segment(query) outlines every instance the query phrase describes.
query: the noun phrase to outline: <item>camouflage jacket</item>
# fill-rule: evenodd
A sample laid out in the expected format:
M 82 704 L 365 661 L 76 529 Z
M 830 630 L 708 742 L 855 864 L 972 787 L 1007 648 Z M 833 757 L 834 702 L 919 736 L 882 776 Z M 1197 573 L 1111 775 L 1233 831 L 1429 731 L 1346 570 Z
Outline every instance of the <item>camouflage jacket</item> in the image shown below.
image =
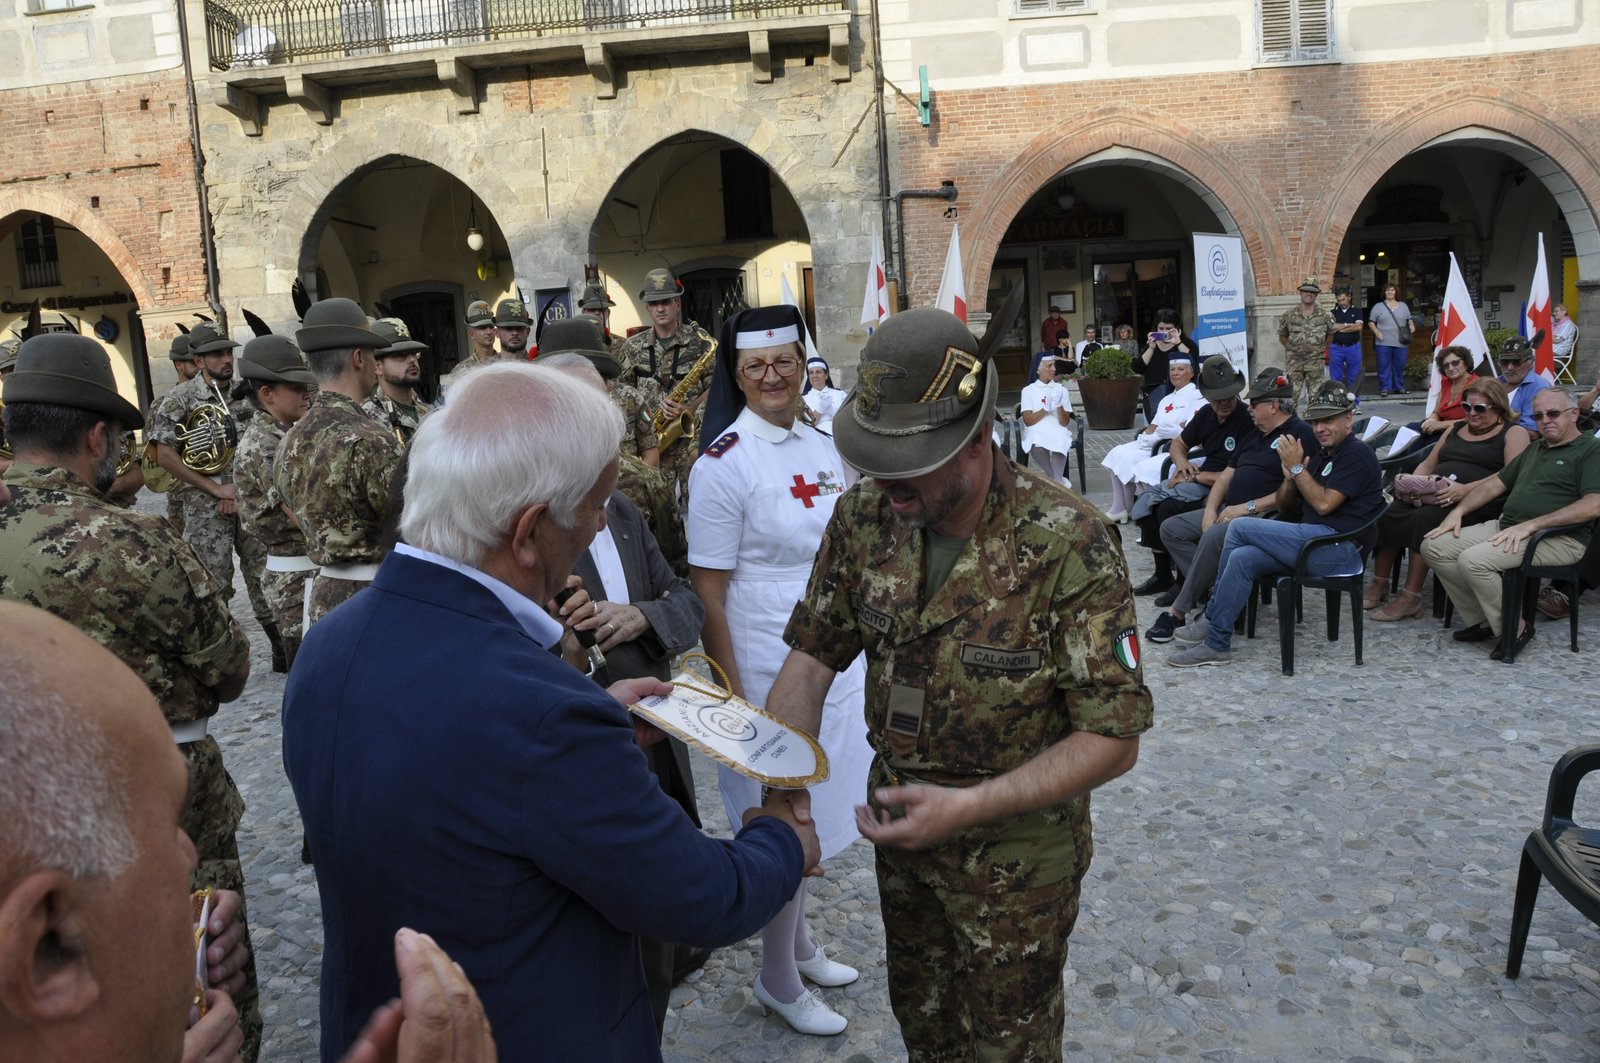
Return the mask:
M 10 505 L 0 509 L 0 597 L 40 607 L 68 621 L 111 651 L 145 681 L 171 724 L 214 716 L 219 705 L 214 690 L 248 659 L 249 642 L 221 594 L 222 588 L 165 519 L 117 507 L 67 469 L 18 462 L 3 477 L 13 493 Z
M 385 395 L 380 387 L 361 405 L 362 411 L 399 437 L 402 445 L 409 442 L 419 426 L 422 419 L 432 412 L 434 406 L 419 400 L 409 407 L 396 402 Z
M 662 395 L 655 379 L 646 378 L 633 385 L 614 382 L 611 389 L 611 397 L 623 412 L 624 434 L 621 446 L 622 453 L 637 456 L 660 445 L 653 426 L 653 413 L 659 409 Z
M 201 373 L 174 387 L 162 398 L 150 420 L 146 438 L 173 448 L 181 457 L 185 452 L 177 431 L 188 415 L 199 405 L 217 403 L 217 395 Z M 235 445 L 244 427 L 253 417 L 255 410 L 247 400 L 228 400 L 226 404 L 234 421 Z M 215 476 L 219 483 L 230 483 L 233 477 L 231 464 Z M 226 398 L 229 389 L 223 387 L 222 394 Z
M 677 575 L 686 577 L 688 572 L 686 535 L 683 518 L 672 492 L 672 485 L 661 472 L 624 451 L 619 462 L 618 488 L 643 514 L 662 554 Z
M 689 374 L 697 362 L 713 345 L 712 337 L 696 323 L 684 320 L 672 339 L 663 343 L 658 342 L 653 329 L 646 329 L 630 337 L 624 342 L 619 359 L 622 363 L 621 383 L 636 384 L 652 378 L 660 386 L 663 398 L 669 394 L 681 379 Z M 706 391 L 711 379 L 711 373 L 707 371 L 682 399 L 687 403 Z
M 1320 358 L 1324 353 L 1336 326 L 1330 313 L 1318 305 L 1310 316 L 1301 314 L 1298 306 L 1291 308 L 1279 317 L 1278 326 L 1280 334 L 1287 333 L 1286 349 L 1289 355 L 1307 359 L 1313 356 Z
M 317 392 L 306 415 L 289 430 L 278 449 L 273 476 L 279 494 L 306 535 L 308 556 L 319 565 L 376 563 L 382 559 L 381 538 L 390 482 L 402 451 L 392 431 L 376 423 L 349 397 L 324 389 Z
M 267 553 L 283 558 L 306 555 L 307 543 L 302 532 L 281 508 L 281 500 L 274 481 L 274 464 L 277 451 L 288 429 L 266 414 L 253 419 L 241 438 L 234 460 L 235 493 L 237 509 L 243 528 L 266 548 Z

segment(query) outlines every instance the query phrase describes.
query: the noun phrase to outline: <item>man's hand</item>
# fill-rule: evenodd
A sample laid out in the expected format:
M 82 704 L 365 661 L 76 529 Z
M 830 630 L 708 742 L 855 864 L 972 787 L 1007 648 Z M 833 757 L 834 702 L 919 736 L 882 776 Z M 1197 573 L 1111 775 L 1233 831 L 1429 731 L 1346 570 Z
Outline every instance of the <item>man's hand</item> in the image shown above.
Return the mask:
M 666 695 L 672 691 L 671 683 L 648 676 L 615 681 L 607 688 L 607 692 L 624 706 L 632 705 L 651 695 Z
M 615 646 L 635 640 L 649 630 L 650 625 L 643 612 L 633 605 L 608 601 L 594 602 L 595 611 L 583 619 L 572 624 L 576 630 L 595 630 L 601 652 L 609 654 Z
M 1286 434 L 1280 437 L 1277 449 L 1281 464 L 1286 476 L 1291 467 L 1296 464 L 1303 464 L 1305 456 L 1304 448 L 1300 440 L 1290 435 Z
M 213 903 L 206 929 L 209 938 L 206 954 L 208 984 L 231 995 L 240 992 L 246 983 L 243 969 L 250 955 L 245 939 L 244 924 L 240 916 L 243 898 L 238 892 L 218 888 L 213 895 Z
M 1460 501 L 1472 490 L 1472 484 L 1468 483 L 1452 482 L 1441 488 L 1436 497 L 1435 504 L 1445 508 Z
M 243 1032 L 239 1025 L 238 1013 L 229 995 L 221 990 L 213 989 L 205 992 L 206 1014 L 184 1033 L 181 1063 L 236 1063 L 244 1040 Z
M 1531 526 L 1531 522 L 1522 522 L 1507 528 L 1503 528 L 1488 541 L 1501 548 L 1503 552 L 1510 554 L 1517 553 L 1525 546 L 1526 542 L 1537 529 Z
M 1202 513 L 1201 530 L 1203 533 L 1215 524 L 1218 519 L 1218 514 L 1208 508 Z
M 1244 504 L 1236 504 L 1225 507 L 1218 515 L 1216 520 L 1221 523 L 1227 523 L 1234 519 L 1250 515 L 1248 509 Z
M 661 412 L 668 420 L 676 420 L 684 413 L 686 409 L 685 405 L 674 401 L 669 398 L 663 398 L 661 406 Z
M 1174 462 L 1172 478 L 1169 482 L 1169 486 L 1179 483 L 1194 481 L 1199 469 L 1185 457 L 1182 459 Z
M 376 1010 L 342 1063 L 496 1063 L 497 1054 L 490 1026 L 477 995 L 461 968 L 428 936 L 403 927 L 395 936 L 395 952 L 402 997 Z
M 235 486 L 231 483 L 226 483 L 222 484 L 213 484 L 213 489 L 211 493 L 219 502 L 224 501 L 232 502 L 236 499 Z
M 1453 509 L 1438 526 L 1424 535 L 1424 539 L 1434 539 L 1439 538 L 1446 534 L 1459 538 L 1461 530 L 1462 518 L 1462 511 L 1458 509 Z
M 920 849 L 943 841 L 969 825 L 970 792 L 964 789 L 922 785 L 878 788 L 873 794 L 882 811 L 865 804 L 856 807 L 856 819 L 861 834 L 876 845 L 895 848 Z M 904 813 L 896 819 L 890 811 L 898 808 Z
M 821 859 L 820 844 L 811 815 L 809 791 L 803 790 L 784 791 L 775 790 L 768 795 L 763 805 L 746 810 L 742 818 L 744 826 L 763 815 L 777 818 L 789 825 L 801 842 L 804 853 L 804 876 L 809 877 L 822 877 L 822 872 L 819 865 Z

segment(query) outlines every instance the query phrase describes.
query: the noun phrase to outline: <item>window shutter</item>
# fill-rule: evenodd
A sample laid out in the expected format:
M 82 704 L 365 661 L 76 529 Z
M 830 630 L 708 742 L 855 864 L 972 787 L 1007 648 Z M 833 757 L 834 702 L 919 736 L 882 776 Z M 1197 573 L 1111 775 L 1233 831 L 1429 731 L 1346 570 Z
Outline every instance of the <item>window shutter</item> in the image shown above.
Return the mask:
M 1015 14 L 1024 15 L 1033 15 L 1087 11 L 1091 9 L 1091 0 L 1013 0 L 1013 9 Z
M 1332 57 L 1331 0 L 1297 0 L 1298 16 L 1296 29 L 1297 59 L 1320 59 Z
M 1295 0 L 1258 0 L 1261 40 L 1261 62 L 1266 63 L 1287 61 L 1293 58 L 1293 14 L 1291 5 Z
M 1267 63 L 1333 58 L 1332 21 L 1332 0 L 1257 0 L 1260 34 L 1260 62 Z

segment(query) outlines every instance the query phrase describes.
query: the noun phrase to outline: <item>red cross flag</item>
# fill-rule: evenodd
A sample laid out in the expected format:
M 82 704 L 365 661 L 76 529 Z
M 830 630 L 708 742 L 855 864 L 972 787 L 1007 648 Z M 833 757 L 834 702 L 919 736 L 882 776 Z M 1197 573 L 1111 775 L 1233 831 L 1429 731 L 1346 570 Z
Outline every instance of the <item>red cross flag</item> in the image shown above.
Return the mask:
M 1471 351 L 1474 364 L 1487 357 L 1493 359 L 1484 336 L 1477 311 L 1473 304 L 1455 255 L 1451 252 L 1449 273 L 1445 293 L 1444 305 L 1440 312 L 1436 351 L 1452 345 L 1460 345 Z M 1431 415 L 1438 405 L 1441 388 L 1441 378 L 1436 359 L 1432 364 L 1426 414 Z
M 1552 306 L 1543 237 L 1541 232 L 1537 237 L 1537 258 L 1525 312 L 1523 335 L 1530 340 L 1542 332 L 1542 338 L 1536 347 L 1534 370 L 1549 383 L 1554 383 L 1555 369 L 1553 349 L 1553 331 Z
M 862 313 L 860 323 L 867 326 L 868 334 L 890 316 L 889 302 L 883 256 L 883 244 L 880 224 L 876 219 L 873 226 L 871 259 L 868 266 Z
M 951 238 L 935 304 L 937 308 L 951 312 L 963 322 L 967 321 L 966 287 L 960 249 L 958 225 L 953 225 Z

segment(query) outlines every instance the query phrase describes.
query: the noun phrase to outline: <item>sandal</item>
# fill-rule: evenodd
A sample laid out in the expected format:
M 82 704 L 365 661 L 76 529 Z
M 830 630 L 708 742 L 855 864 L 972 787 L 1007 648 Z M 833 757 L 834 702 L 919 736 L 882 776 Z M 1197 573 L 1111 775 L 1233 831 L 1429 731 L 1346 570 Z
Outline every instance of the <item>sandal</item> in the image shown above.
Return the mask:
M 1410 619 L 1419 619 L 1423 613 L 1420 593 L 1402 589 L 1397 593 L 1396 597 L 1383 608 L 1369 613 L 1368 618 L 1375 622 L 1394 622 Z
M 1363 609 L 1369 611 L 1379 608 L 1387 601 L 1387 577 L 1381 578 L 1375 577 L 1368 587 L 1363 600 Z

